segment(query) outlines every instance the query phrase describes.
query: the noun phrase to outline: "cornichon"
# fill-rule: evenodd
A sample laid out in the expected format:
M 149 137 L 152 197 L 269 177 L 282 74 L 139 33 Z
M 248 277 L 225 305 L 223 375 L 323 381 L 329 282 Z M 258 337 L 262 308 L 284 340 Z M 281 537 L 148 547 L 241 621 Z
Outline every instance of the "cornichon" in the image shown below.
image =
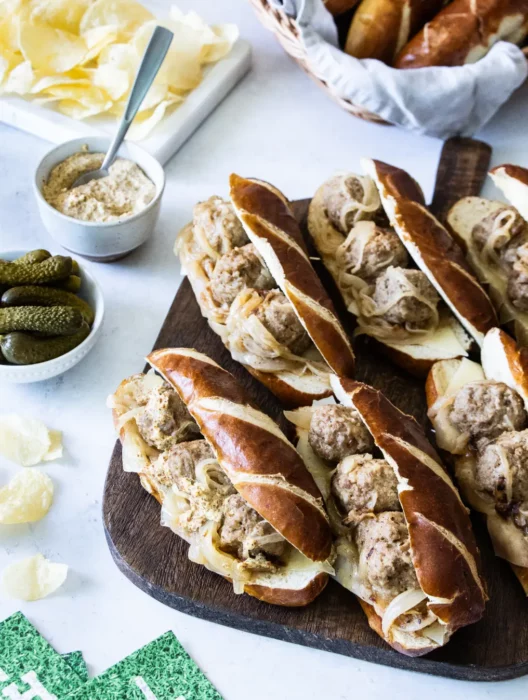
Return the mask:
M 38 249 L 29 252 L 25 254 L 13 261 L 16 264 L 32 264 L 36 263 L 41 262 L 51 257 L 51 253 L 49 251 L 42 249 Z
M 50 287 L 35 286 L 25 286 L 13 287 L 5 292 L 1 298 L 2 304 L 9 307 L 26 306 L 30 305 L 39 306 L 66 306 L 77 308 L 81 313 L 85 321 L 91 326 L 94 320 L 94 312 L 87 302 L 70 292 L 63 290 Z
M 70 335 L 79 331 L 84 320 L 81 312 L 77 309 L 65 306 L 58 306 L 50 308 L 35 306 L 0 308 L 0 333 L 10 333 L 16 331 L 26 331 L 44 333 L 48 335 Z
M 66 279 L 53 282 L 47 284 L 44 286 L 60 289 L 74 293 L 78 292 L 80 290 L 82 282 L 80 277 L 74 274 L 73 274 L 66 278 Z
M 10 263 L 0 263 L 0 284 L 5 284 L 11 286 L 34 284 L 40 284 L 65 279 L 71 275 L 72 267 L 72 262 L 71 258 L 63 256 L 53 256 L 41 262 L 31 263 L 20 263 L 16 262 Z
M 0 341 L 0 350 L 6 360 L 11 363 L 21 365 L 34 364 L 54 359 L 70 351 L 80 344 L 89 334 L 90 330 L 87 324 L 83 322 L 79 331 L 73 335 L 53 338 L 37 338 L 22 332 L 14 332 L 3 336 Z

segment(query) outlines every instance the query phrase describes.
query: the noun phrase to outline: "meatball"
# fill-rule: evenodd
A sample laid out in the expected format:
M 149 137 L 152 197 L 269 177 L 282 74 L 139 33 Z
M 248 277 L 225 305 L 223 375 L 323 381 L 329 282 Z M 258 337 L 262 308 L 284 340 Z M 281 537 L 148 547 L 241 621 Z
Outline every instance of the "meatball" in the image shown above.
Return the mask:
M 212 295 L 217 302 L 229 306 L 241 291 L 248 288 L 270 290 L 275 286 L 273 278 L 259 257 L 253 244 L 248 244 L 239 248 L 234 249 L 221 257 L 216 265 L 210 282 Z
M 507 246 L 513 237 L 515 237 L 524 230 L 525 226 L 524 220 L 516 210 L 505 205 L 486 217 L 472 229 L 472 238 L 478 249 L 481 250 L 485 247 L 492 235 L 494 236 L 501 229 L 501 234 L 497 236 L 493 245 L 493 252 L 498 253 Z
M 193 434 L 197 436 L 199 432 L 198 427 L 191 416 L 185 405 L 176 392 L 166 384 L 164 384 L 150 392 L 142 411 L 136 418 L 136 424 L 141 435 L 148 444 L 163 451 L 184 440 L 189 439 Z
M 242 560 L 249 558 L 254 558 L 260 555 L 269 556 L 273 558 L 279 558 L 285 551 L 286 541 L 280 537 L 270 524 L 266 521 L 253 509 L 247 503 L 239 494 L 233 494 L 224 500 L 224 518 L 219 531 L 220 543 L 220 548 Z M 267 543 L 259 542 L 259 538 L 275 535 L 278 541 Z
M 520 432 L 512 431 L 505 432 L 492 442 L 486 445 L 478 455 L 475 472 L 477 484 L 496 499 L 498 511 L 506 513 L 512 512 L 515 520 L 515 504 L 523 503 L 528 504 L 528 429 Z M 506 491 L 508 484 L 511 484 L 511 497 Z
M 285 346 L 294 354 L 301 354 L 307 350 L 311 344 L 310 338 L 296 315 L 292 305 L 282 292 L 278 290 L 272 290 L 266 294 L 263 301 L 258 307 L 255 314 L 264 326 L 278 342 Z
M 350 235 L 337 251 L 337 259 L 339 266 L 364 280 L 371 280 L 391 266 L 404 267 L 408 266 L 408 255 L 405 247 L 401 242 L 398 236 L 390 229 L 378 227 L 373 222 L 360 222 L 352 230 Z
M 364 184 L 367 180 L 354 175 L 336 175 L 327 181 L 325 185 L 323 203 L 327 216 L 335 228 L 346 236 L 355 223 L 361 219 L 372 219 L 380 206 L 379 194 L 374 186 L 366 193 Z M 371 202 L 364 202 L 370 196 Z
M 513 306 L 523 312 L 528 312 L 528 273 L 513 271 L 508 277 L 507 290 L 507 295 Z
M 312 415 L 309 433 L 309 444 L 317 455 L 326 460 L 337 462 L 352 454 L 370 452 L 374 446 L 373 439 L 368 430 L 361 420 L 357 411 L 353 408 L 340 405 L 323 405 L 316 408 Z
M 188 442 L 183 442 L 172 447 L 161 455 L 152 466 L 152 474 L 160 483 L 166 486 L 176 485 L 181 491 L 186 491 L 186 481 L 194 481 L 196 476 L 196 465 L 204 459 L 216 459 L 213 450 L 204 438 Z M 224 486 L 228 487 L 230 483 L 228 477 L 220 477 Z M 235 492 L 235 488 L 231 486 L 231 493 Z
M 372 298 L 380 316 L 384 318 L 389 324 L 404 326 L 409 330 L 425 330 L 437 316 L 437 308 L 440 298 L 424 273 L 418 270 L 410 270 L 391 266 L 381 275 L 376 279 L 375 288 Z
M 360 558 L 360 570 L 364 568 L 367 579 L 377 597 L 388 601 L 405 591 L 419 586 L 411 557 L 409 535 L 404 516 L 402 512 L 385 512 L 372 517 L 363 519 L 356 527 L 355 536 Z
M 462 433 L 468 435 L 473 444 L 478 446 L 487 441 L 492 440 L 506 431 L 522 429 L 526 423 L 527 417 L 522 400 L 518 393 L 503 383 L 491 381 L 479 381 L 466 384 L 456 393 L 449 415 L 450 422 Z
M 349 456 L 340 462 L 332 477 L 331 489 L 342 510 L 347 513 L 346 521 L 351 522 L 359 520 L 366 514 L 387 511 L 397 511 L 401 509 L 397 490 L 398 481 L 392 468 L 384 459 L 374 459 L 370 454 Z
M 216 196 L 212 196 L 208 200 L 196 204 L 193 211 L 193 230 L 196 241 L 205 239 L 214 251 L 222 255 L 235 248 L 243 246 L 249 242 L 248 238 L 241 223 L 235 213 L 231 203 Z

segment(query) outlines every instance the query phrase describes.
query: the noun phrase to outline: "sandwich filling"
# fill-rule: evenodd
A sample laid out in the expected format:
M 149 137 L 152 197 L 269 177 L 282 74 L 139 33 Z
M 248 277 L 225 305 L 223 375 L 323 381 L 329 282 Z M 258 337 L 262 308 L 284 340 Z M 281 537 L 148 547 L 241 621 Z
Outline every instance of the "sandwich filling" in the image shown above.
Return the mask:
M 458 456 L 456 470 L 461 489 L 472 506 L 488 516 L 488 526 L 498 554 L 521 566 L 528 566 L 528 417 L 523 400 L 517 391 L 502 382 L 486 379 L 480 366 L 465 360 L 428 413 L 435 426 L 438 445 Z M 464 382 L 465 375 L 469 381 Z
M 316 245 L 335 281 L 349 310 L 358 320 L 357 335 L 367 334 L 390 346 L 414 346 L 426 344 L 442 357 L 465 355 L 469 341 L 462 330 L 458 331 L 449 311 L 424 273 L 414 267 L 405 247 L 386 219 L 374 181 L 368 176 L 343 175 L 334 177 L 325 182 L 316 194 L 310 208 L 309 226 Z
M 372 606 L 381 619 L 384 636 L 393 641 L 409 634 L 421 637 L 425 643 L 443 641 L 443 631 L 438 619 L 429 609 L 427 596 L 421 589 L 413 562 L 408 528 L 398 495 L 398 479 L 392 466 L 385 460 L 373 456 L 374 445 L 373 438 L 354 408 L 329 404 L 285 413 L 296 426 L 300 437 L 298 448 L 324 496 L 337 543 L 336 577 L 342 584 Z
M 152 372 L 146 375 L 137 375 L 126 381 L 108 402 L 118 415 L 117 429 L 135 437 L 133 443 L 123 440 L 123 465 L 131 464 L 130 454 L 135 450 L 141 453 L 141 462 L 135 462 L 142 484 L 162 502 L 162 522 L 190 544 L 189 557 L 214 571 L 232 579 L 236 592 L 243 592 L 244 585 L 264 575 L 273 575 L 294 561 L 299 569 L 312 563 L 291 545 L 239 495 L 178 394 L 160 377 Z M 329 567 L 322 563 L 321 570 Z
M 203 312 L 212 328 L 219 334 L 234 359 L 256 370 L 272 373 L 281 373 L 281 377 L 303 378 L 316 383 L 312 388 L 324 393 L 329 388 L 328 368 L 286 296 L 282 292 L 255 247 L 250 241 L 230 202 L 215 196 L 195 206 L 192 224 L 183 229 L 178 238 L 176 245 L 182 264 L 189 276 Z
M 490 267 L 506 278 L 506 294 L 513 307 L 522 312 L 528 312 L 528 225 L 516 209 L 505 205 L 497 208 L 475 225 L 471 233 L 471 241 L 474 253 L 480 258 L 481 264 Z

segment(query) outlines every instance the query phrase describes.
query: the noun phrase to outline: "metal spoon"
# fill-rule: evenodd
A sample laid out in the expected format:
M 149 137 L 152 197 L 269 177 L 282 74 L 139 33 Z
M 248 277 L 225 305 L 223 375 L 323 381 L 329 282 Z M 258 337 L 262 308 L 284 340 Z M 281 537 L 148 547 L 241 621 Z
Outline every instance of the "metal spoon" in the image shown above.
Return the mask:
M 140 65 L 121 121 L 116 134 L 110 145 L 103 162 L 100 168 L 83 174 L 73 182 L 73 188 L 85 184 L 90 181 L 100 179 L 109 175 L 109 169 L 113 162 L 131 124 L 139 109 L 161 66 L 172 41 L 173 33 L 164 27 L 156 26 L 145 52 Z

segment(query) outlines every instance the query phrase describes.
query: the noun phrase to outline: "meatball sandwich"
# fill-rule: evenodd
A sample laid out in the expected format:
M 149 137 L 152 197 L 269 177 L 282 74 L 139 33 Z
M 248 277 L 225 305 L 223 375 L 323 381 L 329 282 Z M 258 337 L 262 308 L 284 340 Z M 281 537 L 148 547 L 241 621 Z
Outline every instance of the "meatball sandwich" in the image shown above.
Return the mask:
M 433 366 L 426 383 L 426 390 L 430 419 L 436 432 L 437 445 L 454 456 L 455 473 L 462 495 L 471 507 L 484 515 L 495 552 L 500 557 L 509 562 L 528 596 L 528 350 L 517 347 L 515 341 L 502 330 L 495 328 L 486 335 L 482 348 L 482 365 L 463 359 L 440 362 Z
M 303 606 L 312 601 L 324 588 L 332 569 L 332 536 L 320 492 L 295 449 L 272 420 L 252 406 L 233 376 L 204 355 L 190 349 L 166 349 L 153 352 L 147 359 L 154 370 L 125 379 L 108 401 L 122 445 L 122 460 L 125 471 L 137 472 L 142 486 L 161 503 L 161 524 L 169 527 L 190 545 L 188 555 L 191 560 L 232 581 L 235 593 L 247 593 L 266 602 L 288 606 Z
M 474 336 L 479 341 L 482 333 L 494 324 L 494 311 L 484 292 L 468 270 L 460 268 L 456 256 L 448 251 L 448 234 L 427 210 L 420 188 L 405 172 L 375 161 L 364 161 L 368 175 L 340 174 L 328 180 L 317 191 L 309 207 L 308 227 L 315 245 L 350 311 L 358 321 L 357 335 L 366 334 L 379 343 L 388 356 L 405 369 L 419 376 L 425 376 L 436 360 L 467 356 Z M 439 261 L 424 254 L 424 248 L 432 248 Z M 446 294 L 445 280 L 449 280 L 454 292 Z M 434 247 L 430 244 L 434 237 L 440 240 Z
M 483 285 L 485 285 L 494 304 L 501 324 L 507 326 L 521 345 L 528 345 L 528 170 L 514 165 L 501 165 L 490 171 L 491 178 L 502 191 L 511 204 L 479 197 L 466 197 L 458 201 L 448 213 L 448 223 L 453 233 L 466 253 L 467 260 Z
M 297 448 L 323 494 L 336 542 L 335 576 L 340 583 L 357 596 L 372 628 L 396 650 L 411 656 L 423 655 L 445 644 L 457 629 L 481 619 L 488 596 L 481 573 L 480 557 L 467 512 L 439 457 L 414 419 L 402 413 L 377 390 L 355 381 L 332 378 L 333 389 L 341 404 L 324 403 L 287 412 L 286 416 L 296 427 L 298 438 Z
M 310 263 L 299 227 L 284 196 L 269 184 L 232 175 L 230 179 L 230 202 L 215 196 L 195 206 L 193 220 L 178 235 L 175 249 L 191 284 L 202 313 L 222 340 L 234 359 L 240 362 L 288 406 L 306 405 L 317 399 L 331 394 L 329 376 L 333 373 L 352 377 L 354 366 L 353 350 L 330 300 Z

